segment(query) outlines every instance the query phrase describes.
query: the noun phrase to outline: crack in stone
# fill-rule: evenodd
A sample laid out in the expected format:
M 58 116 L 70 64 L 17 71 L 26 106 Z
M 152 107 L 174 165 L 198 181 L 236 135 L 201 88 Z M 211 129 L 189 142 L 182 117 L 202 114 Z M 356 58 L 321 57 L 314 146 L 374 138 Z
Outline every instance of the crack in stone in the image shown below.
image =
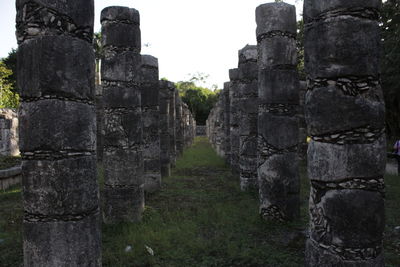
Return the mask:
M 320 203 L 322 198 L 325 196 L 328 191 L 333 190 L 348 190 L 348 189 L 369 191 L 378 192 L 384 196 L 385 194 L 385 186 L 383 177 L 377 177 L 373 178 L 348 178 L 337 181 L 333 181 L 327 182 L 321 181 L 311 180 L 311 191 L 310 195 L 312 200 L 314 204 Z
M 372 143 L 379 139 L 385 132 L 385 128 L 377 129 L 373 128 L 369 125 L 367 126 L 361 127 L 344 131 L 324 134 L 322 135 L 315 135 L 311 137 L 315 142 L 329 143 L 338 145 L 353 144 L 367 144 Z
M 107 24 L 125 24 L 137 26 L 140 26 L 140 23 L 135 22 L 131 20 L 125 19 L 127 20 L 115 19 L 111 20 L 104 18 L 101 21 L 102 26 L 104 24 L 102 23 Z
M 78 27 L 74 21 L 71 18 L 52 9 L 41 5 L 35 2 L 31 1 L 25 4 L 17 13 L 16 26 L 16 33 L 18 44 L 20 44 L 27 40 L 36 38 L 40 36 L 53 35 L 63 35 L 75 37 L 83 40 L 91 44 L 93 39 L 93 29 L 90 27 Z
M 74 98 L 65 96 L 55 95 L 43 95 L 39 97 L 21 97 L 21 101 L 26 103 L 30 102 L 34 102 L 44 100 L 56 100 L 74 102 L 88 104 L 88 105 L 93 106 L 95 105 L 93 100 L 92 100 L 85 98 Z
M 374 259 L 382 253 L 383 249 L 383 245 L 378 245 L 374 247 L 362 248 L 353 248 L 337 246 L 332 244 L 327 245 L 327 244 L 320 243 L 316 241 L 310 237 L 309 240 L 310 240 L 317 246 L 323 249 L 328 251 L 333 254 L 339 256 L 342 260 L 349 261 L 356 261 L 369 260 Z
M 378 9 L 365 7 L 355 7 L 351 8 L 342 8 L 330 10 L 327 11 L 319 14 L 318 16 L 313 18 L 307 17 L 306 19 L 307 23 L 305 23 L 305 30 L 312 27 L 312 24 L 328 20 L 329 19 L 342 16 L 350 16 L 364 19 L 373 20 L 379 20 L 380 15 L 379 17 L 380 12 Z
M 123 81 L 111 80 L 107 80 L 103 79 L 102 81 L 103 91 L 104 91 L 110 87 L 130 88 L 133 88 L 131 87 L 137 88 L 141 86 L 142 84 L 141 82 L 137 81 L 129 81 L 127 82 Z
M 73 158 L 82 157 L 94 156 L 96 155 L 96 151 L 90 150 L 86 151 L 64 150 L 60 151 L 42 150 L 38 150 L 36 151 L 21 151 L 21 158 L 24 160 L 57 160 Z
M 104 113 L 110 115 L 118 115 L 129 114 L 127 113 L 134 111 L 132 112 L 137 112 L 137 113 L 141 112 L 141 107 L 139 106 L 135 107 L 110 107 L 104 108 Z
M 296 34 L 294 33 L 283 31 L 276 30 L 272 31 L 258 35 L 257 38 L 257 42 L 260 43 L 265 39 L 267 39 L 272 38 L 277 36 L 284 37 L 292 39 L 296 39 Z
M 80 221 L 88 217 L 93 216 L 99 215 L 99 209 L 100 208 L 96 207 L 95 208 L 86 212 L 84 212 L 77 214 L 53 214 L 49 215 L 39 214 L 28 213 L 26 210 L 24 213 L 24 222 L 30 222 L 28 223 L 39 222 L 43 222 L 41 223 L 50 222 L 65 222 Z
M 139 54 L 141 49 L 140 48 L 123 46 L 107 45 L 103 47 L 103 54 L 105 59 L 114 57 L 119 54 L 121 54 L 127 52 L 131 52 L 137 54 Z
M 270 157 L 276 154 L 281 154 L 293 152 L 297 152 L 298 144 L 295 145 L 290 147 L 287 147 L 283 149 L 279 149 L 275 147 L 267 142 L 262 135 L 258 135 L 258 148 L 259 162 L 259 166 L 260 166 Z
M 288 116 L 293 116 L 297 115 L 298 111 L 299 105 L 295 105 L 278 103 L 274 103 L 272 104 L 259 104 L 258 111 L 258 116 L 262 115 L 266 113 L 270 113 L 275 115 Z
M 376 77 L 371 76 L 361 77 L 350 76 L 350 77 L 325 78 L 318 78 L 312 79 L 309 77 L 307 77 L 307 90 L 311 91 L 316 88 L 327 87 L 330 85 L 334 86 L 342 91 L 345 95 L 354 96 L 362 95 L 375 88 L 381 85 L 380 79 Z

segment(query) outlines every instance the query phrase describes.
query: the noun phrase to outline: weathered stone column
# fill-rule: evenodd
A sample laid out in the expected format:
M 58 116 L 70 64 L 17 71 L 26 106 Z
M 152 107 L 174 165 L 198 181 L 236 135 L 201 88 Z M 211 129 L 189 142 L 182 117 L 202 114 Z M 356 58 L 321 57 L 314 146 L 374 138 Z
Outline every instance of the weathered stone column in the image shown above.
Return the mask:
M 296 39 L 296 13 L 295 6 L 284 3 L 269 3 L 258 6 L 256 10 L 257 34 L 259 57 L 259 85 L 258 92 L 259 98 L 258 121 L 258 172 L 260 207 L 260 215 L 267 220 L 289 220 L 297 218 L 300 212 L 300 201 L 299 196 L 300 190 L 297 149 L 299 136 L 297 115 L 299 103 L 299 80 L 296 68 L 297 62 Z
M 141 69 L 142 73 L 141 101 L 142 107 L 143 137 L 143 150 L 145 189 L 146 192 L 155 192 L 161 188 L 161 173 L 160 150 L 160 135 L 159 120 L 160 118 L 158 97 L 159 95 L 159 82 L 158 59 L 149 55 L 142 55 L 142 65 Z
M 169 113 L 170 111 L 170 104 L 169 89 L 171 82 L 160 80 L 159 83 L 159 99 L 160 119 L 159 124 L 160 122 L 160 147 L 161 151 L 160 155 L 161 165 L 161 173 L 162 177 L 166 177 L 170 176 L 171 171 L 170 158 L 170 131 L 169 133 L 170 123 Z
M 299 107 L 298 111 L 299 131 L 299 138 L 298 151 L 299 159 L 302 160 L 306 160 L 307 156 L 307 150 L 308 146 L 307 139 L 307 127 L 305 119 L 305 98 L 306 90 L 307 86 L 305 81 L 300 81 L 299 92 Z
M 189 147 L 190 145 L 190 111 L 187 105 L 188 104 L 184 104 L 183 106 L 184 116 L 184 133 L 185 133 L 184 137 L 185 147 Z
M 41 0 L 16 0 L 17 14 L 16 21 L 18 45 L 18 87 L 20 88 L 21 104 L 19 112 L 20 126 L 20 149 L 22 157 L 23 197 L 24 213 L 23 232 L 24 266 L 101 266 L 101 250 L 100 225 L 96 163 L 96 133 L 94 68 L 95 60 L 92 44 L 94 12 L 94 0 L 78 0 L 73 2 Z
M 103 159 L 104 165 L 104 203 L 103 212 L 104 222 L 111 223 L 122 221 L 140 221 L 144 206 L 144 185 L 143 164 L 142 141 L 141 84 L 141 60 L 140 51 L 141 47 L 139 21 L 139 13 L 136 9 L 114 6 L 103 9 L 101 16 L 104 57 L 102 61 L 102 79 L 104 111 L 104 132 L 105 130 Z
M 223 112 L 224 116 L 224 136 L 225 146 L 224 144 L 225 150 L 225 160 L 227 164 L 230 164 L 230 153 L 231 155 L 230 146 L 230 100 L 229 96 L 230 92 L 230 82 L 225 82 L 224 85 L 223 96 L 224 94 L 224 108 Z
M 308 82 L 306 97 L 306 117 L 309 134 L 312 138 L 308 150 L 308 175 L 311 181 L 310 206 L 310 237 L 307 242 L 306 266 L 375 266 L 384 266 L 382 241 L 385 224 L 384 219 L 384 176 L 386 153 L 386 143 L 384 131 L 384 105 L 380 79 L 379 59 L 380 51 L 379 15 L 381 6 L 380 0 L 351 1 L 305 0 L 304 5 L 305 35 L 305 63 Z
M 170 103 L 169 108 L 169 123 L 170 143 L 170 151 L 169 149 L 170 155 L 170 162 L 172 167 L 174 167 L 176 162 L 176 116 L 175 97 L 175 93 L 176 89 L 174 84 L 172 82 L 168 83 L 168 87 L 169 103 Z
M 97 128 L 96 132 L 97 140 L 96 153 L 98 162 L 102 162 L 103 160 L 104 138 L 104 115 L 103 94 L 103 90 L 102 85 L 99 84 L 95 86 L 95 95 L 96 117 L 96 122 Z
M 239 173 L 239 148 L 240 142 L 239 127 L 240 117 L 238 101 L 239 101 L 238 85 L 239 81 L 239 73 L 238 69 L 229 69 L 230 83 L 229 97 L 230 101 L 230 134 L 231 168 L 233 173 Z
M 184 147 L 184 143 L 183 116 L 183 112 L 182 101 L 179 95 L 179 91 L 175 89 L 175 96 L 176 120 L 176 155 L 180 157 L 183 153 Z
M 247 45 L 239 51 L 239 64 L 238 68 L 239 72 L 238 93 L 239 99 L 237 104 L 240 113 L 239 128 L 240 141 L 239 150 L 240 186 L 242 190 L 253 190 L 258 188 L 257 173 L 257 125 L 258 87 L 257 80 L 258 76 L 257 61 L 258 54 L 257 51 L 257 46 L 251 45 Z

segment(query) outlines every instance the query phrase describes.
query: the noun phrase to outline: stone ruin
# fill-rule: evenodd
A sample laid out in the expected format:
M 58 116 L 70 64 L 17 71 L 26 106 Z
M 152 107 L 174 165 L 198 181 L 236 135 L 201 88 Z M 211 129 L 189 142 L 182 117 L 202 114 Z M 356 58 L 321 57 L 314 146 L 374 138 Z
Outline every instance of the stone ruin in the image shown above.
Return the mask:
M 297 156 L 305 153 L 305 127 L 311 139 L 308 150 L 308 175 L 311 181 L 310 204 L 310 235 L 306 245 L 306 266 L 384 266 L 382 238 L 384 227 L 384 173 L 386 154 L 383 96 L 379 76 L 379 16 L 382 1 L 304 0 L 306 86 L 298 81 L 296 70 L 295 36 L 295 7 L 282 3 L 272 3 L 259 6 L 256 12 L 258 51 L 252 46 L 247 46 L 239 52 L 239 67 L 229 71 L 230 81 L 225 84 L 215 108 L 208 118 L 206 132 L 213 146 L 237 174 L 242 189 L 259 188 L 261 214 L 265 219 L 292 220 L 299 216 Z M 18 86 L 21 90 L 21 106 L 19 112 L 19 131 L 22 162 L 24 218 L 23 241 L 25 266 L 101 266 L 101 247 L 99 195 L 96 155 L 104 167 L 103 216 L 105 223 L 140 220 L 144 202 L 144 191 L 153 192 L 161 188 L 161 178 L 170 175 L 171 167 L 184 148 L 191 145 L 196 134 L 196 123 L 187 105 L 183 103 L 173 83 L 158 80 L 158 63 L 155 57 L 140 55 L 139 11 L 124 7 L 109 7 L 103 10 L 101 17 L 103 35 L 102 86 L 95 87 L 95 59 L 92 47 L 94 0 L 77 0 L 73 3 L 47 0 L 17 0 Z M 2 139 L 9 124 L 0 119 Z M 298 102 L 305 100 L 305 117 Z
M 298 158 L 297 148 L 299 139 L 298 120 L 297 116 L 299 101 L 299 80 L 297 72 L 296 28 L 296 12 L 294 6 L 284 3 L 271 3 L 257 6 L 256 13 L 258 49 L 259 53 L 258 68 L 259 81 L 258 86 L 258 174 L 260 205 L 260 214 L 264 219 L 281 221 L 300 217 L 300 201 L 299 196 L 300 190 Z
M 104 119 L 104 150 L 103 159 L 104 165 L 103 220 L 107 223 L 112 223 L 120 221 L 140 221 L 144 207 L 144 174 L 142 117 L 141 100 L 141 57 L 140 53 L 141 47 L 140 24 L 139 11 L 124 7 L 107 7 L 101 12 L 102 34 L 102 43 L 104 54 L 102 61 L 101 75 L 103 91 Z
M 310 235 L 306 247 L 306 266 L 384 266 L 382 241 L 384 226 L 384 174 L 386 155 L 386 146 L 384 122 L 384 104 L 379 75 L 379 19 L 381 0 L 357 1 L 304 0 L 305 41 L 305 62 L 307 82 L 299 82 L 296 70 L 296 15 L 294 6 L 283 3 L 270 3 L 259 6 L 256 11 L 258 51 L 258 70 L 253 70 L 252 76 L 258 76 L 258 148 L 252 148 L 258 155 L 258 182 L 262 216 L 267 219 L 282 220 L 293 220 L 299 216 L 299 186 L 298 157 L 303 159 L 307 149 L 307 135 L 311 138 L 308 148 L 308 174 L 311 184 L 309 209 L 310 215 Z M 249 114 L 253 105 L 240 103 L 244 93 L 250 93 L 241 89 L 243 77 L 240 68 L 230 70 L 229 91 L 229 106 L 222 106 L 224 90 L 207 121 L 207 134 L 212 145 L 220 155 L 229 155 L 228 162 L 234 174 L 240 174 L 243 169 L 243 140 L 247 133 L 248 122 L 243 118 Z M 221 113 L 229 113 L 229 119 L 221 120 Z M 223 146 L 223 142 L 229 142 L 230 148 Z M 239 180 L 243 187 L 243 174 Z
M 17 156 L 20 154 L 19 147 L 18 123 L 18 115 L 15 110 L 11 109 L 2 108 L 0 111 L 0 155 L 5 156 Z
M 239 79 L 237 85 L 238 102 L 239 134 L 239 166 L 240 186 L 243 191 L 250 190 L 258 190 L 257 173 L 257 122 L 258 84 L 257 59 L 258 57 L 257 46 L 247 45 L 239 51 L 239 58 L 238 71 Z
M 310 236 L 307 242 L 306 255 L 306 265 L 311 266 L 384 266 L 383 246 L 382 242 L 385 225 L 384 206 L 384 177 L 386 154 L 385 125 L 384 115 L 385 110 L 380 79 L 379 49 L 380 39 L 379 20 L 381 1 L 374 0 L 360 1 L 350 1 L 340 0 L 336 1 L 304 0 L 305 41 L 305 65 L 307 76 L 307 87 L 305 107 L 307 127 L 311 140 L 308 151 L 308 175 L 311 182 L 310 203 Z
M 100 212 L 99 207 L 96 159 L 96 139 L 95 86 L 94 82 L 95 72 L 95 58 L 92 46 L 94 11 L 94 0 L 61 1 L 39 0 L 16 0 L 17 13 L 16 20 L 18 47 L 18 86 L 20 90 L 21 104 L 19 112 L 20 140 L 20 148 L 22 160 L 23 194 L 23 206 L 24 210 L 23 231 L 24 266 L 101 266 Z
M 155 192 L 161 188 L 161 177 L 160 144 L 160 131 L 159 122 L 160 118 L 158 97 L 159 95 L 159 84 L 158 59 L 149 55 L 142 55 L 142 65 L 141 69 L 142 73 L 141 98 L 143 131 L 143 150 L 144 172 L 144 181 L 145 179 L 144 190 L 147 192 Z
M 19 112 L 20 134 L 20 146 L 22 161 L 24 216 L 24 266 L 101 266 L 101 248 L 99 195 L 96 160 L 104 166 L 104 188 L 101 195 L 103 206 L 103 221 L 107 223 L 140 221 L 144 206 L 144 191 L 153 192 L 161 189 L 161 174 L 169 175 L 171 171 L 163 172 L 163 159 L 169 164 L 192 142 L 195 134 L 195 121 L 189 109 L 181 100 L 173 83 L 159 81 L 157 59 L 147 55 L 140 55 L 141 46 L 138 10 L 115 6 L 104 9 L 101 14 L 103 55 L 101 73 L 101 85 L 95 86 L 95 58 L 92 46 L 94 9 L 94 0 L 78 0 L 73 3 L 44 0 L 18 0 L 16 4 L 17 10 L 17 38 L 19 46 L 18 61 L 18 85 L 21 90 L 21 107 Z M 6 122 L 2 124 L 4 130 L 17 125 Z

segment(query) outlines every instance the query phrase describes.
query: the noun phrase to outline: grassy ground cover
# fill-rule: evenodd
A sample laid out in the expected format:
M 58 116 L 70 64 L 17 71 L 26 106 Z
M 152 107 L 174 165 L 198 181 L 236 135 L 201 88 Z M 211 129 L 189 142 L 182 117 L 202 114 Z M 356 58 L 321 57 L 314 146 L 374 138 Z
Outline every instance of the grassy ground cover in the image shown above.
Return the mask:
M 258 215 L 258 202 L 256 193 L 244 193 L 240 191 L 238 177 L 232 175 L 222 159 L 217 156 L 204 137 L 197 138 L 193 146 L 185 151 L 184 155 L 179 159 L 171 177 L 164 179 L 162 191 L 146 196 L 146 207 L 142 224 L 121 224 L 110 226 L 103 226 L 103 266 L 222 266 L 303 266 L 305 235 L 308 219 L 307 209 L 309 185 L 305 173 L 305 166 L 301 168 L 302 190 L 301 198 L 302 204 L 301 219 L 296 222 L 283 224 L 265 223 Z M 0 192 L 0 266 L 18 266 L 22 260 L 21 229 L 22 208 L 19 189 L 15 188 L 5 192 Z M 400 225 L 400 179 L 396 176 L 386 176 L 387 186 L 385 252 L 387 266 L 400 266 L 400 234 L 396 233 L 395 227 Z

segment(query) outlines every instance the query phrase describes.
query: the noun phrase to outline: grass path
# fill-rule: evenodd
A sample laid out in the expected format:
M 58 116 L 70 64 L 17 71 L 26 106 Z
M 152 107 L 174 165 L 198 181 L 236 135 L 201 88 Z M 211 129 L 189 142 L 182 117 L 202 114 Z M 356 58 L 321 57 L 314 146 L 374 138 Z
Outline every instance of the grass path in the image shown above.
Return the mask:
M 304 235 L 300 232 L 305 229 L 305 221 L 279 226 L 263 222 L 258 215 L 258 201 L 255 193 L 244 193 L 240 191 L 238 178 L 231 175 L 223 160 L 217 156 L 204 137 L 196 138 L 194 145 L 179 159 L 171 177 L 164 180 L 161 192 L 147 197 L 143 223 L 135 225 L 127 224 L 103 227 L 103 265 L 108 266 L 259 266 L 303 266 Z M 132 247 L 132 251 L 124 252 L 128 245 Z M 154 255 L 150 253 L 146 247 L 153 249 Z
M 305 237 L 304 233 L 308 220 L 307 209 L 309 184 L 305 175 L 305 168 L 301 169 L 302 188 L 301 201 L 302 201 L 301 220 L 283 225 L 263 222 L 258 215 L 258 202 L 256 193 L 244 193 L 240 191 L 238 177 L 232 175 L 222 159 L 217 156 L 204 137 L 196 138 L 194 145 L 185 151 L 184 155 L 179 159 L 171 177 L 164 179 L 162 191 L 146 197 L 146 206 L 143 221 L 137 224 L 122 224 L 110 226 L 103 226 L 103 266 L 117 267 L 122 266 L 181 266 L 185 267 L 240 266 L 286 266 L 290 267 L 303 266 Z M 21 229 L 22 213 L 20 190 L 16 188 L 5 192 L 0 192 L 0 266 L 19 266 L 22 261 Z M 386 266 L 400 266 L 400 233 L 396 234 L 394 227 L 400 225 L 400 179 L 396 176 L 386 176 L 387 192 L 386 210 L 387 220 L 385 247 Z

